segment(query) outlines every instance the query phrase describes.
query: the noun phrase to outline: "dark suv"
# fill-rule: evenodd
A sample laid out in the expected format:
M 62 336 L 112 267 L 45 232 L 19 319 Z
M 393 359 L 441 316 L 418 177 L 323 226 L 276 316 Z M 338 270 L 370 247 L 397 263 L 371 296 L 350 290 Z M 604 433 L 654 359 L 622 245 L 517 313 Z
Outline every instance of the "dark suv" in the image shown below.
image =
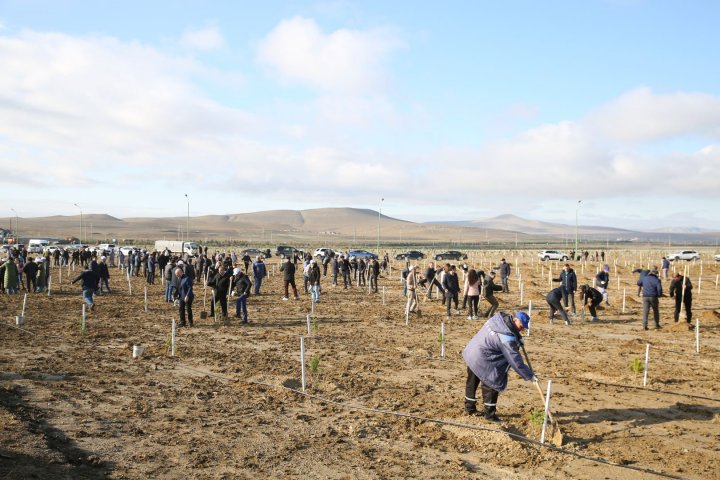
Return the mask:
M 294 247 L 288 246 L 284 246 L 280 245 L 282 246 L 278 246 L 276 250 L 275 255 L 281 258 L 292 256 L 296 253 L 300 254 L 301 252 L 302 251 Z

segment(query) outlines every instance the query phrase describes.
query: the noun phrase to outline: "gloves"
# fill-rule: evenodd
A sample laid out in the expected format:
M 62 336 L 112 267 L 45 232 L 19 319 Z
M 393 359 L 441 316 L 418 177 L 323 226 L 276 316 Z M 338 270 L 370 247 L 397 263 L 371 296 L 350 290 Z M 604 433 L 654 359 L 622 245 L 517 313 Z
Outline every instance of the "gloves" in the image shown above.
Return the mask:
M 536 384 L 539 383 L 539 380 L 537 376 L 533 375 L 533 377 L 531 379 L 532 382 Z

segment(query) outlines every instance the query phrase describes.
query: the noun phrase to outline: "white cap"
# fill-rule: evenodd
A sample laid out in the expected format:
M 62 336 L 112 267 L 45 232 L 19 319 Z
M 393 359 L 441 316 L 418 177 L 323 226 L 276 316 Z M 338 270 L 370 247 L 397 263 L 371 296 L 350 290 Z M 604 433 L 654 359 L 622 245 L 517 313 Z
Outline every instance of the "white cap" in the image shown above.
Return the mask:
M 185 263 L 181 260 L 178 260 L 176 265 L 182 265 Z
M 233 275 L 236 275 L 241 272 L 241 268 L 237 267 L 233 269 Z
M 101 256 L 101 260 L 106 260 L 106 256 Z

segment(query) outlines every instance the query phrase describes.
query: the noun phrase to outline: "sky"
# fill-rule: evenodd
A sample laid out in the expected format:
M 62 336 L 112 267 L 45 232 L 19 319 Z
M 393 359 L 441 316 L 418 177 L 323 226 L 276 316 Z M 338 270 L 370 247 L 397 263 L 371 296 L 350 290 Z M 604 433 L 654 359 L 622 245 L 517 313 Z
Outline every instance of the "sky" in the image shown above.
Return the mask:
M 412 221 L 473 220 L 504 214 L 571 224 L 602 225 L 626 228 L 691 227 L 720 230 L 720 63 L 718 59 L 720 2 L 655 0 L 519 1 L 190 1 L 0 0 L 0 217 L 105 213 L 118 217 L 185 216 L 189 202 L 191 216 L 326 207 L 382 208 L 383 214 Z

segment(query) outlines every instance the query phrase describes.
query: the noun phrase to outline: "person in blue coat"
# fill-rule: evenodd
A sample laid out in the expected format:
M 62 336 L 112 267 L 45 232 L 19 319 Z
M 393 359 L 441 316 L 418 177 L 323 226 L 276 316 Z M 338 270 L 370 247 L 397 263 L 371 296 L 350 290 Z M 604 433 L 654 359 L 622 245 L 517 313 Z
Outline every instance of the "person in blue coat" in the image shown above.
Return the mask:
M 192 303 L 194 299 L 193 284 L 192 278 L 185 273 L 182 268 L 176 268 L 175 273 L 176 277 L 180 280 L 179 283 L 179 327 L 184 327 L 186 324 L 186 310 L 187 312 L 187 319 L 189 327 L 193 327 L 193 320 Z
M 476 395 L 477 387 L 481 385 L 483 400 L 483 415 L 488 421 L 499 422 L 496 410 L 499 393 L 507 388 L 509 368 L 515 370 L 524 380 L 538 382 L 537 378 L 533 371 L 524 363 L 520 353 L 520 347 L 523 343 L 521 332 L 529 326 L 530 318 L 527 313 L 520 311 L 512 315 L 499 312 L 489 319 L 476 335 L 471 340 L 462 353 L 464 359 L 467 365 L 467 377 L 465 395 L 465 412 L 470 415 L 479 415 L 476 406 L 477 402 Z
M 260 290 L 263 280 L 267 275 L 266 265 L 263 261 L 262 257 L 257 256 L 255 261 L 252 266 L 254 281 L 255 279 L 254 286 L 254 295 L 260 295 Z
M 659 314 L 659 297 L 663 296 L 662 284 L 658 276 L 657 268 L 656 267 L 646 275 L 641 277 L 637 284 L 642 293 L 643 307 L 643 326 L 644 330 L 648 330 L 648 316 L 651 308 L 653 311 L 653 316 L 656 329 L 660 329 Z

